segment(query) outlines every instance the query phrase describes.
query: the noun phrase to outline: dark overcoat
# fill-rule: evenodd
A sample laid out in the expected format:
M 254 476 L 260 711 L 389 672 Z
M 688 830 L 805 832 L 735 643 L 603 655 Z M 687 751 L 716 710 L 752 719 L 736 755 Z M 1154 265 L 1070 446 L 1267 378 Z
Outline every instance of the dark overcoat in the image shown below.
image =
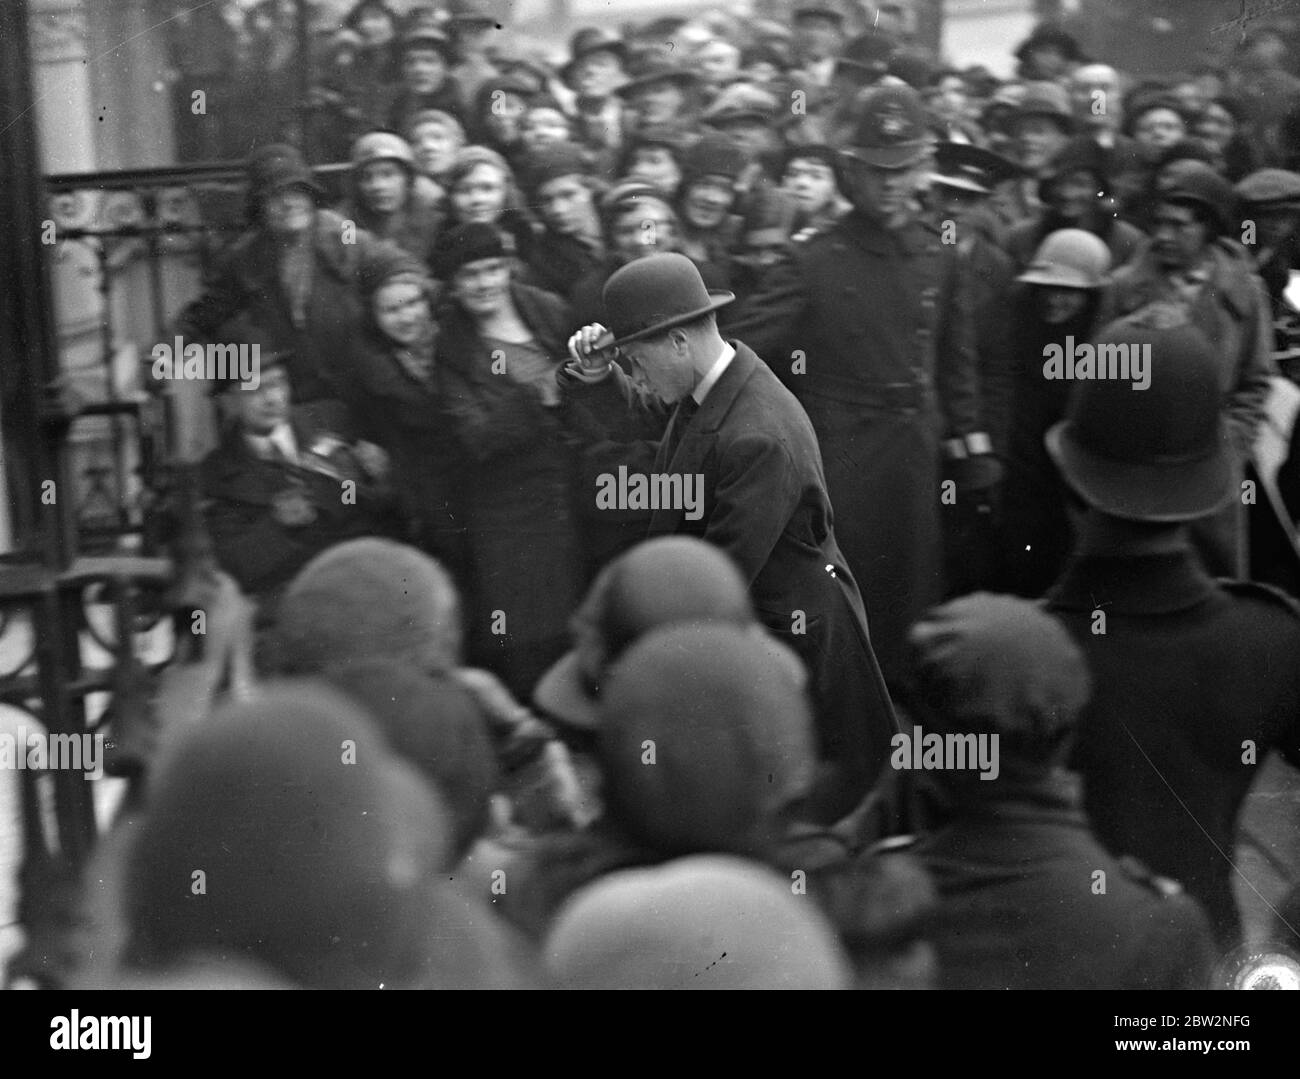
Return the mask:
M 1063 622 L 1086 657 L 1092 675 L 1093 695 L 1080 718 L 1073 765 L 1084 778 L 1084 806 L 1097 838 L 1115 854 L 1132 854 L 1160 874 L 1177 878 L 1208 912 L 1221 943 L 1231 943 L 1240 926 L 1231 888 L 1236 821 L 1244 797 L 1271 747 L 1282 749 L 1294 765 L 1300 761 L 1300 613 L 1291 599 L 1263 585 L 1215 582 L 1190 550 L 1133 557 L 1076 557 L 1048 596 L 1048 609 Z
M 583 559 L 573 515 L 576 452 L 557 407 L 548 407 L 535 387 L 515 381 L 507 371 L 493 370 L 493 347 L 481 337 L 467 313 L 452 301 L 437 312 L 441 331 L 436 369 L 440 409 L 453 442 L 457 469 L 453 491 L 453 514 L 464 523 L 468 562 L 465 626 L 470 662 L 497 671 L 516 697 L 529 698 L 535 682 L 568 648 L 568 621 L 581 596 Z M 511 287 L 515 307 L 536 341 L 561 366 L 572 325 L 567 306 L 557 296 L 517 283 Z
M 212 341 L 222 325 L 237 314 L 247 313 L 254 325 L 266 334 L 268 346 L 293 351 L 287 363 L 295 402 L 302 403 L 328 398 L 341 399 L 340 374 L 346 368 L 347 350 L 361 315 L 361 300 L 355 277 L 361 260 L 376 241 L 363 230 L 357 230 L 354 243 L 344 243 L 343 219 L 331 211 L 318 209 L 312 238 L 313 278 L 304 318 L 296 324 L 279 278 L 278 261 L 274 240 L 266 231 L 257 228 L 242 235 L 220 257 L 202 295 L 185 307 L 177 321 L 177 332 L 196 341 Z
M 809 671 L 811 693 L 818 716 L 819 752 L 824 765 L 813 811 L 824 819 L 840 815 L 857 803 L 886 761 L 895 724 L 891 703 L 877 663 L 859 591 L 836 541 L 820 452 L 808 415 L 748 346 L 734 341 L 736 355 L 679 435 L 664 429 L 669 421 L 662 406 L 645 400 L 617 366 L 603 382 L 583 384 L 564 373 L 561 380 L 573 409 L 587 413 L 586 428 L 601 430 L 607 440 L 591 446 L 584 471 L 593 503 L 599 474 L 626 464 L 630 471 L 702 477 L 702 515 L 691 521 L 684 506 L 657 508 L 649 514 L 645 535 L 686 534 L 700 537 L 730 554 L 746 579 L 760 620 L 800 655 Z M 680 437 L 670 458 L 667 446 Z
M 202 485 L 205 502 L 205 519 L 218 564 L 237 581 L 243 591 L 264 600 L 274 596 L 314 555 L 343 540 L 384 532 L 388 525 L 389 497 L 387 483 L 376 483 L 365 474 L 349 447 L 338 441 L 337 432 L 324 428 L 306 410 L 296 410 L 291 422 L 299 452 L 299 464 L 260 458 L 247 444 L 238 425 L 231 425 L 202 465 Z M 311 519 L 298 524 L 284 524 L 274 512 L 277 501 L 292 494 L 311 505 Z M 343 480 L 355 483 L 354 498 L 344 501 Z M 313 447 L 329 447 L 328 459 L 311 454 Z
M 941 898 L 928 935 L 938 951 L 941 988 L 953 989 L 1206 989 L 1213 952 L 1206 916 L 1186 894 L 1162 894 L 1161 885 L 1172 892 L 1171 883 L 1154 881 L 1141 867 L 1119 861 L 1096 842 L 1077 803 L 1077 778 L 1060 770 L 1032 783 L 1006 773 L 987 785 L 996 791 L 962 810 L 948 826 L 923 839 L 914 850 L 933 879 Z
M 877 227 L 855 211 L 824 232 L 789 247 L 789 258 L 775 264 L 758 290 L 725 325 L 726 332 L 750 343 L 801 401 L 817 433 L 842 549 L 862 589 L 881 666 L 890 682 L 901 676 L 907 628 L 944 593 L 940 519 L 940 438 L 963 437 L 980 429 L 978 375 L 974 342 L 974 321 L 955 246 L 943 243 L 940 228 L 920 219 L 895 232 Z

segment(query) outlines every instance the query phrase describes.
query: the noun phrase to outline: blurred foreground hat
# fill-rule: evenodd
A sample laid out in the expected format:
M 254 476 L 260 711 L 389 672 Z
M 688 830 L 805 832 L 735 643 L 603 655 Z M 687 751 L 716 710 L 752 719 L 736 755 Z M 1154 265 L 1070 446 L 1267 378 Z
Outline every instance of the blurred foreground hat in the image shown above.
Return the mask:
M 151 779 L 149 809 L 131 847 L 125 899 L 132 959 L 143 967 L 165 965 L 193 951 L 266 963 L 305 986 L 362 988 L 390 982 L 405 966 L 410 945 L 423 931 L 425 883 L 443 867 L 447 854 L 446 819 L 431 788 L 390 752 L 382 735 L 352 701 L 329 687 L 308 680 L 261 685 L 255 701 L 221 707 L 210 719 L 182 734 Z
M 1187 323 L 1164 330 L 1143 324 L 1140 318 L 1128 318 L 1104 327 L 1095 345 L 1126 345 L 1130 353 L 1149 345 L 1148 388 L 1136 391 L 1132 382 L 1121 378 L 1082 380 L 1073 386 L 1066 418 L 1046 434 L 1046 447 L 1069 484 L 1088 505 L 1114 517 L 1135 521 L 1181 522 L 1212 514 L 1233 497 L 1234 470 L 1230 439 L 1223 417 L 1216 351 L 1199 331 Z
M 359 703 L 374 721 L 394 753 L 413 766 L 434 785 L 447 808 L 452 859 L 457 861 L 487 826 L 490 797 L 501 781 L 487 723 L 473 695 L 449 676 L 432 677 L 405 664 L 387 659 L 375 659 L 327 674 L 336 686 Z
M 1013 55 L 1022 62 L 1026 61 L 1031 53 L 1040 49 L 1050 48 L 1058 50 L 1068 62 L 1075 63 L 1084 61 L 1084 55 L 1076 39 L 1060 27 L 1047 23 L 1039 23 L 1028 37 L 1018 45 Z
M 695 621 L 714 620 L 738 626 L 754 625 L 755 620 L 746 584 L 736 566 L 722 550 L 692 536 L 663 536 L 644 541 L 609 563 L 594 581 L 572 621 L 576 645 L 542 677 L 533 696 L 540 709 L 576 727 L 594 729 L 598 724 L 598 699 L 606 671 L 631 643 L 656 627 Z
M 848 989 L 851 974 L 835 933 L 814 902 L 792 895 L 788 880 L 766 867 L 737 858 L 698 855 L 651 868 L 611 873 L 575 893 L 560 910 L 543 947 L 548 968 L 559 984 L 570 989 Z
M 386 539 L 364 538 L 337 543 L 308 562 L 289 584 L 278 606 L 274 638 L 275 660 L 284 673 L 317 674 L 375 658 L 395 659 L 429 673 L 443 673 L 459 666 L 461 637 L 459 599 L 451 578 L 438 562 L 415 548 Z
M 976 593 L 929 610 L 909 632 L 913 681 L 932 718 L 952 731 L 999 734 L 1006 749 L 1029 761 L 1046 762 L 1060 744 L 1091 694 L 1086 660 L 1063 625 L 1034 602 L 1011 596 Z
M 664 626 L 640 637 L 610 670 L 600 701 L 599 754 L 605 776 L 609 812 L 635 839 L 667 854 L 706 851 L 763 852 L 770 850 L 811 786 L 816 765 L 812 719 L 802 668 L 786 646 L 757 627 L 743 628 L 715 621 Z

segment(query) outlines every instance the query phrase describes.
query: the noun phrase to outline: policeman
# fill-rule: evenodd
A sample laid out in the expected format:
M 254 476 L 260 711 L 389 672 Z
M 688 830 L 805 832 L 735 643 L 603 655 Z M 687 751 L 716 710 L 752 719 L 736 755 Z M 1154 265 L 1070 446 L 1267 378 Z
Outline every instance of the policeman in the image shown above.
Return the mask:
M 854 208 L 833 227 L 791 248 L 788 258 L 776 264 L 728 329 L 762 355 L 805 406 L 820 440 L 829 491 L 846 558 L 863 591 L 885 678 L 897 678 L 906 628 L 944 593 L 940 543 L 940 509 L 977 496 L 997 482 L 997 466 L 980 419 L 973 318 L 955 243 L 945 243 L 942 227 L 925 219 L 916 197 L 930 169 L 932 140 L 922 102 L 910 87 L 873 88 L 863 95 L 855 136 L 837 159 L 840 187 Z M 951 485 L 940 488 L 941 441 L 961 469 Z
M 1074 558 L 1048 595 L 1048 609 L 1064 622 L 1087 659 L 1093 678 L 1093 698 L 1082 714 L 1072 767 L 1084 777 L 1084 807 L 1096 836 L 1114 855 L 1134 855 L 1158 873 L 1176 878 L 1207 909 L 1220 946 L 1234 944 L 1241 927 L 1232 892 L 1234 836 L 1242 801 L 1271 748 L 1280 749 L 1294 765 L 1300 762 L 1300 608 L 1283 593 L 1261 584 L 1217 581 L 1205 570 L 1189 539 L 1189 524 L 1240 497 L 1221 399 L 1218 356 L 1212 346 L 1190 325 L 1161 330 L 1122 321 L 1102 332 L 1100 343 L 1150 347 L 1149 388 L 1136 394 L 1125 380 L 1076 382 L 1065 420 L 1047 432 L 1048 449 L 1068 484 L 1090 509 L 1078 532 Z

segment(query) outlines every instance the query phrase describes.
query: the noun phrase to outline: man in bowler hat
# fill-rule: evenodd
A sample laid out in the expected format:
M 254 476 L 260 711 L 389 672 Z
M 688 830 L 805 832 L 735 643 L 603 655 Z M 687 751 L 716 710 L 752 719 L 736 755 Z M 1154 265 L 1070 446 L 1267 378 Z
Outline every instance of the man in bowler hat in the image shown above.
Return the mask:
M 694 263 L 677 253 L 636 260 L 613 275 L 603 290 L 611 331 L 598 323 L 583 327 L 568 341 L 571 361 L 559 375 L 569 409 L 590 442 L 585 467 L 611 473 L 620 465 L 649 477 L 701 477 L 703 513 L 687 515 L 681 505 L 654 508 L 648 518 L 647 534 L 695 534 L 725 550 L 741 568 L 760 619 L 799 654 L 810 671 L 810 689 L 817 711 L 822 771 L 815 798 L 817 815 L 828 820 L 847 812 L 866 792 L 886 758 L 895 720 L 869 637 L 861 596 L 836 542 L 817 438 L 804 410 L 746 344 L 721 338 L 714 313 L 735 298 L 731 293 L 707 290 Z M 614 359 L 630 365 L 632 379 Z
M 1178 879 L 1209 914 L 1220 946 L 1235 944 L 1241 927 L 1232 892 L 1236 819 L 1252 781 L 1272 747 L 1300 766 L 1300 610 L 1289 596 L 1266 585 L 1213 579 L 1193 548 L 1188 527 L 1242 496 L 1234 478 L 1231 416 L 1223 407 L 1220 359 L 1209 342 L 1189 324 L 1163 330 L 1119 321 L 1102 331 L 1100 342 L 1150 347 L 1149 389 L 1135 394 L 1126 380 L 1078 382 L 1065 420 L 1047 432 L 1047 447 L 1065 479 L 1089 510 L 1077 531 L 1075 558 L 1048 594 L 1048 609 L 1070 629 L 1092 672 L 1093 696 L 1079 719 L 1078 740 L 1071 766 L 1084 777 L 1084 807 L 1096 835 L 1113 854 L 1135 856 L 1157 873 Z

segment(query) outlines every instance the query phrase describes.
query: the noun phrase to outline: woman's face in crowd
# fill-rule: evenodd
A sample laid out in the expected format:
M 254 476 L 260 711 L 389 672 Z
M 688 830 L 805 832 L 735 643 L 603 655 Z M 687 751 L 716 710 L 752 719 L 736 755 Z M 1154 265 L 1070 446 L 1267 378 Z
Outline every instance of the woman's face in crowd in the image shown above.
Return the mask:
M 490 164 L 484 163 L 475 166 L 455 184 L 450 199 L 457 222 L 495 224 L 505 209 L 506 191 L 506 180 L 500 169 Z
M 634 106 L 643 124 L 653 124 L 666 123 L 675 119 L 684 107 L 686 99 L 685 91 L 676 81 L 664 79 L 642 87 L 634 94 Z
M 302 188 L 292 187 L 274 192 L 266 197 L 263 203 L 263 219 L 268 230 L 277 235 L 285 235 L 303 232 L 310 228 L 313 220 L 314 202 L 310 193 Z
M 369 211 L 382 214 L 390 214 L 401 210 L 406 201 L 409 179 L 405 167 L 393 161 L 374 161 L 363 166 L 358 177 L 358 189 L 363 203 Z
M 534 152 L 544 147 L 566 141 L 570 136 L 570 127 L 568 119 L 558 110 L 547 107 L 531 108 L 526 114 L 521 125 L 521 139 L 527 151 Z
M 624 72 L 622 63 L 616 54 L 606 51 L 601 51 L 589 55 L 578 61 L 572 72 L 572 80 L 574 88 L 579 96 L 597 100 L 608 98 L 624 80 Z
M 1185 125 L 1180 115 L 1171 109 L 1157 108 L 1148 111 L 1137 119 L 1134 130 L 1135 139 L 1152 158 L 1180 141 L 1185 136 Z
M 590 235 L 598 231 L 597 221 L 591 191 L 580 175 L 570 175 L 555 178 L 540 186 L 537 192 L 537 204 L 539 213 L 546 225 L 557 235 Z
M 420 169 L 425 175 L 440 176 L 446 173 L 450 168 L 456 152 L 460 149 L 461 141 L 450 127 L 442 123 L 433 122 L 420 125 L 412 134 L 412 146 Z
M 402 60 L 402 68 L 404 83 L 411 92 L 419 94 L 433 94 L 442 88 L 447 76 L 448 68 L 446 60 L 440 51 L 436 49 L 411 48 L 405 53 Z
M 740 51 L 730 43 L 716 38 L 700 47 L 695 56 L 695 62 L 703 78 L 711 83 L 720 85 L 736 75 L 740 69 Z
M 681 206 L 682 215 L 688 224 L 698 230 L 711 230 L 720 227 L 725 221 L 735 198 L 734 186 L 728 178 L 720 176 L 705 176 L 693 181 L 686 187 Z
M 1098 181 L 1091 173 L 1083 170 L 1076 170 L 1064 174 L 1054 181 L 1051 196 L 1051 203 L 1058 214 L 1067 221 L 1077 221 L 1084 217 L 1095 206 L 1098 195 Z
M 964 118 L 968 105 L 968 96 L 964 80 L 958 76 L 946 76 L 940 82 L 933 97 L 933 107 L 940 117 L 950 121 L 955 121 Z
M 432 320 L 428 295 L 421 283 L 413 280 L 396 280 L 383 285 L 375 292 L 372 300 L 374 317 L 379 328 L 386 336 L 399 345 L 408 347 L 428 338 Z
M 838 197 L 835 175 L 831 166 L 815 159 L 793 158 L 786 168 L 783 179 L 783 185 L 802 213 L 811 216 L 829 209 Z
M 1236 133 L 1236 123 L 1231 114 L 1221 105 L 1212 102 L 1206 106 L 1196 121 L 1195 133 L 1205 146 L 1214 152 L 1222 154 L 1226 149 Z
M 1041 46 L 1032 50 L 1029 54 L 1030 61 L 1037 74 L 1037 78 L 1054 81 L 1066 76 L 1069 62 L 1066 56 L 1060 49 L 1053 46 Z
M 1040 311 L 1043 322 L 1050 325 L 1060 325 L 1080 315 L 1086 306 L 1088 298 L 1088 290 L 1080 289 L 1042 286 L 1038 290 Z
M 1049 116 L 1031 116 L 1020 117 L 1016 122 L 1015 136 L 1020 162 L 1027 170 L 1036 171 L 1046 168 L 1061 150 L 1068 138 L 1061 125 Z
M 487 258 L 468 263 L 457 270 L 452 281 L 452 294 L 470 315 L 484 316 L 496 313 L 509 299 L 510 269 L 508 260 L 504 258 Z
M 503 145 L 509 145 L 518 140 L 522 118 L 527 108 L 525 100 L 519 96 L 504 90 L 494 90 L 484 121 L 493 138 Z
M 645 146 L 634 151 L 628 175 L 651 184 L 670 197 L 676 194 L 682 178 L 682 172 L 672 151 L 665 147 L 655 146 Z
M 675 249 L 676 229 L 671 211 L 666 205 L 649 202 L 629 209 L 613 220 L 611 240 L 616 253 L 623 261 L 631 261 L 637 258 Z

